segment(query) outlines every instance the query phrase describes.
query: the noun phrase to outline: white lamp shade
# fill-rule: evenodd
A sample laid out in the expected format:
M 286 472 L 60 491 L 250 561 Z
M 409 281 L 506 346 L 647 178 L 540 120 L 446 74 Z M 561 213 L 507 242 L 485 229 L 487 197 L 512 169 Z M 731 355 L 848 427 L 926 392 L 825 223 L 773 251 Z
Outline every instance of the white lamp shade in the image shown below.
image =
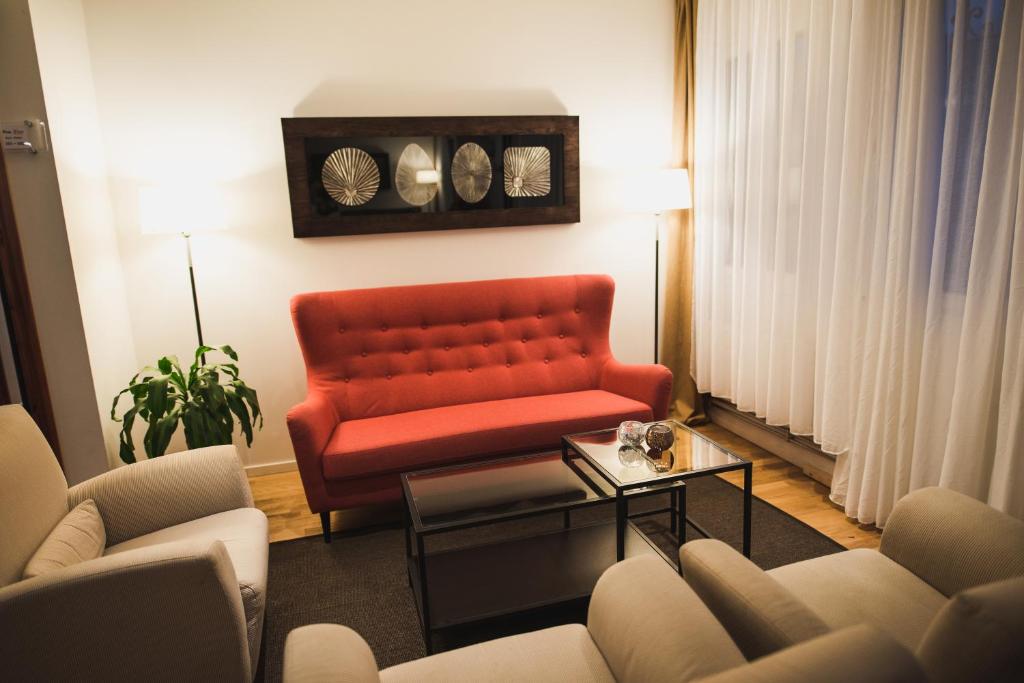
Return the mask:
M 691 208 L 692 204 L 688 172 L 687 169 L 662 169 L 637 174 L 630 178 L 627 203 L 632 210 L 656 213 L 671 210 Z
M 214 189 L 208 186 L 180 186 L 151 186 L 139 188 L 139 214 L 141 231 L 145 234 L 190 233 L 225 229 L 225 208 L 220 194 Z

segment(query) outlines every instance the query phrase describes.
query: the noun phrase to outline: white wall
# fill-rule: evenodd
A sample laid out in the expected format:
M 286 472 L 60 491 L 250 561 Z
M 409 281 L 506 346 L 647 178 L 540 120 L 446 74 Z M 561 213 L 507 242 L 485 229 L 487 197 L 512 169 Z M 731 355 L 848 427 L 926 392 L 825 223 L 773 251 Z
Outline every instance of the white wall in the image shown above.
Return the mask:
M 107 470 L 100 416 L 89 358 L 52 150 L 46 150 L 36 154 L 7 153 L 7 165 L 15 216 L 22 246 L 28 281 L 66 476 L 72 484 Z M 29 118 L 47 119 L 27 0 L 0 0 L 0 119 L 7 120 Z
M 625 214 L 611 197 L 614 170 L 667 165 L 671 138 L 673 2 L 666 0 L 629 3 L 613 0 L 491 2 L 452 0 L 429 2 L 311 0 L 284 2 L 242 0 L 133 2 L 126 0 L 85 0 L 85 20 L 100 125 L 108 170 L 137 359 L 145 364 L 168 352 L 186 356 L 195 342 L 180 238 L 139 235 L 136 196 L 140 185 L 190 179 L 219 185 L 228 201 L 229 231 L 196 236 L 194 246 L 204 330 L 209 342 L 230 343 L 240 352 L 243 375 L 259 392 L 268 419 L 246 459 L 253 465 L 292 459 L 283 415 L 305 395 L 304 371 L 288 314 L 288 297 L 302 291 L 579 272 L 606 272 L 619 283 L 611 340 L 616 354 L 625 361 L 647 361 L 651 357 L 653 252 L 650 217 Z M 562 114 L 580 115 L 582 220 L 580 224 L 293 240 L 279 118 L 295 116 Z
M 138 367 L 108 182 L 106 159 L 97 112 L 89 52 L 81 0 L 30 0 L 39 66 L 49 119 L 50 131 L 56 153 L 54 157 L 89 357 L 94 379 L 94 388 L 110 466 L 120 463 L 117 450 L 119 425 L 108 417 L 112 397 L 129 382 Z

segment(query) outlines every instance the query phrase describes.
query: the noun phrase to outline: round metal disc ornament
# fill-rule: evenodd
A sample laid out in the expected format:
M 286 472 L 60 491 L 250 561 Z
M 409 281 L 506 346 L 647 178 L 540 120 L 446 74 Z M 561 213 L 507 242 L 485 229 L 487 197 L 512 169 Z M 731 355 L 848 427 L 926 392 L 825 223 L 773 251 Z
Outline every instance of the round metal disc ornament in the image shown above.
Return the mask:
M 511 147 L 506 149 L 503 156 L 504 164 L 504 187 L 506 195 L 510 197 L 539 197 L 546 196 L 551 190 L 550 169 L 551 165 L 550 152 L 546 147 L 536 146 L 529 147 Z
M 368 153 L 357 148 L 347 147 L 333 151 L 325 161 L 321 173 L 322 183 L 328 194 L 338 203 L 347 206 L 359 206 L 365 204 L 373 198 L 379 188 L 380 176 L 377 164 Z
M 471 142 L 462 145 L 457 149 L 453 157 L 451 169 L 451 177 L 456 192 L 466 203 L 475 203 L 481 201 L 489 191 L 492 179 L 491 161 L 486 151 L 478 144 Z

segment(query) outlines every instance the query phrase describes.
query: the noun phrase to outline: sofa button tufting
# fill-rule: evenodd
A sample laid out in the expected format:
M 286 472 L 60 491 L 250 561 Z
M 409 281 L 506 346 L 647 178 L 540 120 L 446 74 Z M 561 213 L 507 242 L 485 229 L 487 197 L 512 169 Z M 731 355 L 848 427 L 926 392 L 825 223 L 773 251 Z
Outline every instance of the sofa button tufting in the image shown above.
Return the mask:
M 344 383 L 348 383 L 350 382 L 350 378 L 346 377 L 342 379 Z
M 506 362 L 506 364 L 505 364 L 507 368 L 511 368 L 512 367 L 512 363 L 510 362 Z
M 339 328 L 339 333 L 343 334 L 346 332 L 346 328 L 342 327 Z
M 484 341 L 482 344 L 483 347 L 489 347 L 489 343 L 488 341 Z
M 539 313 L 535 316 L 539 319 L 541 319 L 543 318 L 543 314 L 541 313 Z
M 560 339 L 564 339 L 565 338 L 565 334 L 563 333 L 559 333 L 559 335 L 558 335 Z
M 382 332 L 386 332 L 388 330 L 388 326 L 386 324 L 382 324 L 380 328 Z
M 586 358 L 587 357 L 587 353 L 585 352 L 581 352 L 581 354 L 580 354 L 582 358 Z
M 386 376 L 387 381 L 392 379 L 392 376 L 389 372 Z
M 429 377 L 430 376 L 433 374 L 433 371 L 431 370 L 427 370 L 426 373 Z
M 445 345 L 444 348 L 445 351 L 449 351 L 451 350 L 451 346 L 449 345 Z
M 549 358 L 545 358 L 544 361 L 545 364 L 549 364 L 550 363 L 550 359 Z
M 403 354 L 407 354 L 406 355 L 410 353 L 410 349 L 406 348 L 403 349 Z
M 580 307 L 576 307 L 574 310 L 575 313 L 577 314 L 581 313 L 581 311 Z
M 473 366 L 472 368 L 471 366 L 467 368 L 467 372 L 473 372 Z
M 464 320 L 461 322 L 461 326 L 465 327 L 468 326 L 468 322 Z
M 528 341 L 526 337 L 523 337 L 521 340 L 521 342 L 525 344 Z
M 366 352 L 365 350 L 361 352 L 361 356 L 363 357 L 367 357 L 368 355 L 367 350 Z
M 499 316 L 498 318 L 498 322 L 500 322 L 504 323 L 505 321 L 505 317 L 503 316 Z

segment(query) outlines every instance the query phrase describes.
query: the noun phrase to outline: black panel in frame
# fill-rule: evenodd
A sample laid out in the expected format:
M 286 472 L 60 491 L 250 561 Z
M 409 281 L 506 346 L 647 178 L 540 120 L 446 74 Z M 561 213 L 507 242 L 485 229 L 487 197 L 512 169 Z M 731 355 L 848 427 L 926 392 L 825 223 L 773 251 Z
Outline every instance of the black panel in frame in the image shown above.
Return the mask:
M 294 237 L 302 237 L 579 222 L 578 116 L 516 116 L 508 117 L 282 118 Z M 373 161 L 380 176 L 379 185 L 369 201 L 349 207 L 332 198 L 323 185 L 321 173 L 325 160 L 334 150 L 349 147 L 364 151 Z M 396 186 L 395 175 L 402 150 L 415 143 L 432 158 L 440 176 L 436 195 L 423 206 L 414 206 L 403 199 Z M 510 196 L 505 187 L 505 151 L 514 148 L 537 148 L 550 162 L 550 183 L 547 191 L 535 196 Z M 450 171 L 456 150 L 468 142 L 481 146 L 490 160 L 491 182 L 485 194 L 476 201 L 467 201 L 455 190 Z

